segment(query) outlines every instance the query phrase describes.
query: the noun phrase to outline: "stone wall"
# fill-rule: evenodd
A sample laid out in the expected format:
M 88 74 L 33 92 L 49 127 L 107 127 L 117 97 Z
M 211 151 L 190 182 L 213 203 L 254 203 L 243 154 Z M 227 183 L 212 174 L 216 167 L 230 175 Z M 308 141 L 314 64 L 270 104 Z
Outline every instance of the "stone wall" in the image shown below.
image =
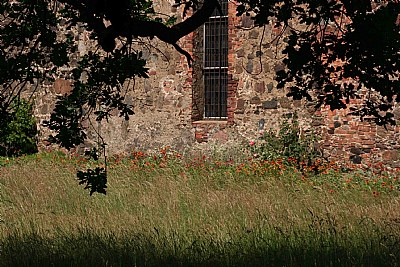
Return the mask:
M 110 153 L 138 150 L 156 150 L 166 145 L 180 151 L 186 151 L 196 148 L 205 149 L 213 144 L 224 146 L 239 146 L 259 136 L 259 132 L 278 128 L 283 119 L 289 118 L 295 113 L 299 116 L 302 130 L 313 129 L 322 135 L 321 145 L 325 147 L 325 156 L 345 162 L 364 163 L 383 160 L 394 165 L 398 165 L 398 141 L 399 131 L 397 127 L 387 130 L 367 122 L 361 122 L 358 118 L 347 116 L 348 110 L 332 112 L 326 107 L 316 111 L 312 104 L 301 101 L 294 101 L 286 97 L 286 91 L 277 89 L 275 79 L 275 72 L 283 68 L 281 51 L 284 46 L 283 38 L 276 38 L 281 29 L 268 27 L 264 29 L 253 28 L 252 21 L 247 17 L 234 17 L 236 5 L 230 1 L 229 6 L 230 15 L 229 20 L 229 61 L 228 119 L 224 121 L 201 120 L 198 115 L 200 111 L 196 109 L 196 101 L 200 101 L 198 92 L 203 89 L 198 81 L 201 77 L 201 53 L 199 36 L 201 29 L 180 40 L 181 47 L 191 53 L 195 61 L 194 67 L 189 69 L 185 57 L 176 52 L 174 48 L 157 40 L 144 40 L 147 44 L 142 47 L 149 69 L 149 79 L 137 79 L 128 85 L 129 91 L 126 101 L 134 106 L 135 115 L 131 116 L 129 121 L 116 117 L 107 124 L 98 125 L 94 122 L 88 122 L 90 141 L 85 145 L 90 146 L 97 137 L 97 131 L 105 138 Z M 54 105 L 55 96 L 67 93 L 70 89 L 70 82 L 59 78 L 36 98 L 36 113 L 40 122 L 48 118 L 49 113 Z M 180 21 L 181 10 L 172 9 L 173 0 L 161 1 L 155 6 L 160 12 L 177 16 Z M 85 53 L 90 49 L 85 32 L 80 32 L 77 37 L 80 53 Z M 48 133 L 40 126 L 42 133 L 41 138 L 43 141 Z

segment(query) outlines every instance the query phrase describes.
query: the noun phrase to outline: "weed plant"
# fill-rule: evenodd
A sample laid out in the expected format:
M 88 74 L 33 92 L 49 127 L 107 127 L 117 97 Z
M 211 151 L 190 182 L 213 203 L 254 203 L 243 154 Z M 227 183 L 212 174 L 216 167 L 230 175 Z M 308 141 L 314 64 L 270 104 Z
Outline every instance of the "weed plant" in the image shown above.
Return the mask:
M 376 166 L 344 172 L 333 163 L 320 163 L 300 169 L 286 164 L 282 160 L 264 161 L 251 158 L 240 162 L 214 160 L 206 157 L 190 159 L 166 149 L 155 155 L 147 155 L 142 152 L 135 152 L 127 156 L 114 156 L 109 159 L 109 185 L 107 195 L 95 194 L 91 196 L 77 185 L 76 170 L 95 164 L 84 157 L 50 153 L 0 160 L 0 266 L 397 266 L 400 261 L 400 223 L 398 171 Z M 316 175 L 315 168 L 320 168 Z
M 277 132 L 271 129 L 261 134 L 258 141 L 251 141 L 249 148 L 253 155 L 262 160 L 273 161 L 282 160 L 286 165 L 292 165 L 300 169 L 304 165 L 313 166 L 316 160 L 322 159 L 322 152 L 318 145 L 318 137 L 312 132 L 305 132 L 300 127 L 297 114 L 295 113 L 290 120 L 288 119 L 284 119 L 280 126 L 279 130 Z
M 11 111 L 9 115 L 2 114 L 0 121 L 0 156 L 5 156 L 9 157 L 14 156 L 20 156 L 24 154 L 29 154 L 38 153 L 36 136 L 37 134 L 36 123 L 32 109 L 32 103 L 22 99 L 16 98 L 11 105 Z

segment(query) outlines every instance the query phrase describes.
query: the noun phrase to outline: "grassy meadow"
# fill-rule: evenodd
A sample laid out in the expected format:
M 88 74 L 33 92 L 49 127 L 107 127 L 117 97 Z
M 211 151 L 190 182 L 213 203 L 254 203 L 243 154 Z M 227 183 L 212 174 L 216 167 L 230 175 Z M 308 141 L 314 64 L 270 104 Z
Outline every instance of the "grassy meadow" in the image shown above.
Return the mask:
M 95 194 L 89 197 L 89 192 L 77 184 L 76 171 L 90 166 L 94 163 L 77 156 L 69 157 L 56 153 L 40 154 L 12 159 L 0 159 L 0 266 L 396 266 L 400 265 L 400 183 L 398 170 L 388 170 L 381 166 L 352 170 L 338 168 L 332 164 L 324 164 L 298 169 L 276 162 L 263 162 L 251 159 L 243 159 L 239 161 L 211 159 L 205 157 L 185 159 L 180 155 L 163 150 L 159 154 L 150 156 L 137 152 L 129 156 L 109 158 L 107 195 Z

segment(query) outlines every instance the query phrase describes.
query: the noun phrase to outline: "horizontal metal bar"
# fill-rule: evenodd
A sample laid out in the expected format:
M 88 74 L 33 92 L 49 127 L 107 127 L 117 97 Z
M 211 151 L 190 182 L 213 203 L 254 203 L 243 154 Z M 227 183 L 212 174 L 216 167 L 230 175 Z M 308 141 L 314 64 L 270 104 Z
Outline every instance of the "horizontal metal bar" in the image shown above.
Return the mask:
M 227 15 L 223 15 L 225 16 L 212 16 L 208 18 L 210 19 L 222 18 L 226 18 L 230 17 Z
M 228 67 L 224 67 L 220 66 L 222 67 L 216 66 L 218 67 L 203 67 L 203 70 L 209 70 L 224 69 L 228 69 Z

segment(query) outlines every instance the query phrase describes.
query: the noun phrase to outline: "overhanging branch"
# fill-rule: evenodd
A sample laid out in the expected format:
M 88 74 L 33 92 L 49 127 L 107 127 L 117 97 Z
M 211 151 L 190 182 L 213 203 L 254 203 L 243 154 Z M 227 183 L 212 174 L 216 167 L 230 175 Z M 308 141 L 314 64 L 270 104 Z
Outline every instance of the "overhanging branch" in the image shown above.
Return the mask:
M 115 38 L 120 36 L 129 38 L 136 37 L 156 37 L 164 42 L 172 45 L 181 53 L 187 57 L 190 66 L 192 59 L 189 53 L 181 48 L 177 43 L 178 40 L 194 31 L 206 22 L 216 8 L 221 9 L 218 0 L 204 0 L 200 8 L 191 16 L 187 19 L 171 27 L 169 27 L 160 22 L 152 21 L 147 21 L 137 17 L 133 16 L 129 13 L 130 7 L 129 1 L 123 0 L 113 0 L 112 5 L 110 0 L 86 0 L 82 1 L 76 0 L 59 0 L 59 2 L 67 4 L 78 10 L 89 27 L 96 32 L 99 37 L 99 43 L 105 51 L 111 52 L 115 47 Z M 112 24 L 107 27 L 103 24 L 103 19 L 109 20 Z

